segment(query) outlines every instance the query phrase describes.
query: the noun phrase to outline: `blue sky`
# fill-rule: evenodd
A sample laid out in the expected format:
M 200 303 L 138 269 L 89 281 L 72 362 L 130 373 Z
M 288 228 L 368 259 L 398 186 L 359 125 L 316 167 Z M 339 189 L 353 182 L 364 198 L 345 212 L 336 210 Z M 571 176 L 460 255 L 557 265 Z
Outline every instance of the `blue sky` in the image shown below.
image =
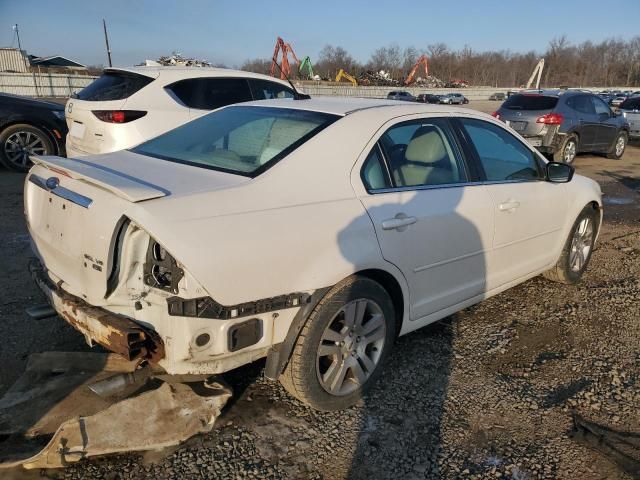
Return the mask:
M 491 0 L 411 1 L 376 2 L 359 0 L 272 1 L 138 0 L 0 0 L 0 46 L 10 46 L 13 40 L 12 24 L 19 23 L 22 45 L 32 54 L 45 55 L 60 54 L 86 64 L 106 64 L 101 19 L 105 18 L 108 23 L 114 65 L 131 65 L 143 60 L 169 54 L 173 51 L 231 66 L 240 66 L 246 59 L 271 56 L 276 36 L 280 35 L 291 44 L 300 58 L 309 55 L 314 59 L 325 44 L 341 45 L 357 59 L 365 62 L 376 48 L 396 42 L 401 48 L 412 45 L 420 48 L 442 41 L 455 50 L 468 45 L 475 50 L 543 51 L 553 37 L 566 34 L 572 42 L 597 41 L 612 37 L 627 39 L 639 34 L 640 0 L 620 0 L 611 4 L 593 0 L 539 0 L 526 7 L 519 6 L 520 2 Z

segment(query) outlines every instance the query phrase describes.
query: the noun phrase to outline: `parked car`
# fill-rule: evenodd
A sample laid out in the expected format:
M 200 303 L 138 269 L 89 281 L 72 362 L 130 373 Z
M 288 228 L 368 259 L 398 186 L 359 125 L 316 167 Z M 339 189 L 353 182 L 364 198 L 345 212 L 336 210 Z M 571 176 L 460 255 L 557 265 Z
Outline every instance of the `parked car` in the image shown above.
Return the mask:
M 505 93 L 500 92 L 496 92 L 489 97 L 489 100 L 496 101 L 503 101 L 507 98 L 506 97 Z
M 392 100 L 409 101 L 411 102 L 416 101 L 416 97 L 415 97 L 410 93 L 406 91 L 392 91 L 387 94 L 387 99 Z
M 76 157 L 111 152 L 132 147 L 210 111 L 230 104 L 261 99 L 293 97 L 293 91 L 289 84 L 269 76 L 242 71 L 217 68 L 170 67 L 109 68 L 96 80 L 67 101 L 66 114 L 69 131 L 66 142 L 67 156 Z
M 64 117 L 64 105 L 0 92 L 0 163 L 11 170 L 26 172 L 32 166 L 29 155 L 65 155 L 64 139 L 67 132 L 67 128 Z
M 463 94 L 459 93 L 450 93 L 446 95 L 451 99 L 451 104 L 467 104 L 470 102 L 469 101 Z
M 439 95 L 431 94 L 419 94 L 416 99 L 417 102 L 425 103 L 436 104 L 440 103 L 440 97 Z
M 171 374 L 218 374 L 266 356 L 266 376 L 280 379 L 290 393 L 315 409 L 342 409 L 356 402 L 379 376 L 396 337 L 425 326 L 539 274 L 567 283 L 577 283 L 588 265 L 601 220 L 601 190 L 596 182 L 575 174 L 572 166 L 547 161 L 516 132 L 488 115 L 468 110 L 464 114 L 418 103 L 390 105 L 385 99 L 319 98 L 302 101 L 275 100 L 228 106 L 203 116 L 129 150 L 77 160 L 38 156 L 25 184 L 25 213 L 38 261 L 30 266 L 36 281 L 62 317 L 92 341 Z M 111 337 L 131 340 L 110 343 Z
M 554 160 L 569 163 L 574 162 L 577 152 L 596 152 L 605 153 L 610 158 L 617 159 L 623 156 L 628 138 L 629 126 L 624 117 L 615 114 L 599 96 L 581 91 L 560 91 L 552 90 L 534 94 L 529 93 L 513 95 L 507 99 L 493 115 L 504 122 L 527 139 L 530 144 L 536 147 L 542 152 L 553 156 Z
M 636 139 L 640 137 L 640 96 L 631 96 L 620 105 L 619 110 L 627 121 L 629 125 L 629 136 Z
M 627 95 L 622 94 L 618 94 L 613 97 L 611 97 L 609 103 L 611 106 L 618 107 L 628 98 Z

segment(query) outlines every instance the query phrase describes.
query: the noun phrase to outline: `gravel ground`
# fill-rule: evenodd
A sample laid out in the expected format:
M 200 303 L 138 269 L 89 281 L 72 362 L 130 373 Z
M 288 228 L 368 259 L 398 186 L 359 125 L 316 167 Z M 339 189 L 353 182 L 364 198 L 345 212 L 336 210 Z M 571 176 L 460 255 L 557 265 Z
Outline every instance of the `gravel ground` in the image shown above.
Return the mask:
M 616 430 L 640 433 L 640 355 L 638 347 L 640 332 L 640 148 L 632 146 L 618 163 L 601 157 L 581 156 L 577 159 L 578 170 L 600 181 L 607 196 L 605 222 L 589 269 L 581 284 L 575 286 L 557 285 L 538 277 L 432 326 L 400 338 L 378 386 L 361 404 L 346 411 L 327 414 L 310 410 L 288 396 L 280 386 L 263 378 L 261 362 L 230 373 L 227 378 L 237 393 L 212 433 L 194 438 L 178 448 L 161 452 L 113 456 L 73 465 L 64 470 L 35 472 L 7 471 L 2 478 L 126 479 L 215 478 L 225 479 L 254 478 L 364 479 L 391 478 L 632 479 L 606 455 L 591 449 L 572 437 L 573 413 Z M 26 272 L 29 244 L 22 216 L 21 175 L 0 171 L 0 241 L 5 252 L 0 257 L 0 340 L 0 395 L 19 376 L 30 353 L 52 350 L 86 350 L 82 337 L 58 319 L 35 321 L 23 314 L 24 307 L 42 301 Z

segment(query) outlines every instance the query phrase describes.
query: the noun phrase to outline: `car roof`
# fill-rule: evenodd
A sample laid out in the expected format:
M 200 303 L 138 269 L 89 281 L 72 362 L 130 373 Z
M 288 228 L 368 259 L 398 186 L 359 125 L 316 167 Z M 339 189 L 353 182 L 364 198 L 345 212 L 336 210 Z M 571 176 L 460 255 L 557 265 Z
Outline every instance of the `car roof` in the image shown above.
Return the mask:
M 247 71 L 215 67 L 192 67 L 170 66 L 139 66 L 135 67 L 110 67 L 105 69 L 105 72 L 118 72 L 116 71 L 134 73 L 153 78 L 162 78 L 162 81 L 168 83 L 184 79 L 206 77 L 231 77 L 254 78 L 272 81 L 288 86 L 290 86 L 288 82 L 266 75 Z
M 335 96 L 318 96 L 305 100 L 282 99 L 262 100 L 242 103 L 241 106 L 255 106 L 266 107 L 289 108 L 327 113 L 344 116 L 366 110 L 373 111 L 374 109 L 382 115 L 391 118 L 404 115 L 419 114 L 434 114 L 443 113 L 448 114 L 453 112 L 467 115 L 472 111 L 466 108 L 411 102 L 382 99 L 375 99 Z M 473 112 L 485 117 L 494 118 L 478 112 Z

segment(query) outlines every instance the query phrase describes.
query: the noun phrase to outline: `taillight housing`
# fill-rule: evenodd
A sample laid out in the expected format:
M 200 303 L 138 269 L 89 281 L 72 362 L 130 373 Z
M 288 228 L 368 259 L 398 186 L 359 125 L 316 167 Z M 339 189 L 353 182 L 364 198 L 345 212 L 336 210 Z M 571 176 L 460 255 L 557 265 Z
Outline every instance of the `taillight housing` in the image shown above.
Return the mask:
M 146 111 L 128 110 L 95 110 L 91 112 L 100 120 L 107 123 L 127 123 L 145 116 L 147 113 Z
M 556 113 L 546 114 L 541 116 L 537 118 L 536 123 L 548 125 L 559 125 L 563 123 L 564 118 L 562 114 Z
M 494 111 L 494 112 L 490 114 L 497 119 L 500 119 L 500 115 L 498 111 Z

